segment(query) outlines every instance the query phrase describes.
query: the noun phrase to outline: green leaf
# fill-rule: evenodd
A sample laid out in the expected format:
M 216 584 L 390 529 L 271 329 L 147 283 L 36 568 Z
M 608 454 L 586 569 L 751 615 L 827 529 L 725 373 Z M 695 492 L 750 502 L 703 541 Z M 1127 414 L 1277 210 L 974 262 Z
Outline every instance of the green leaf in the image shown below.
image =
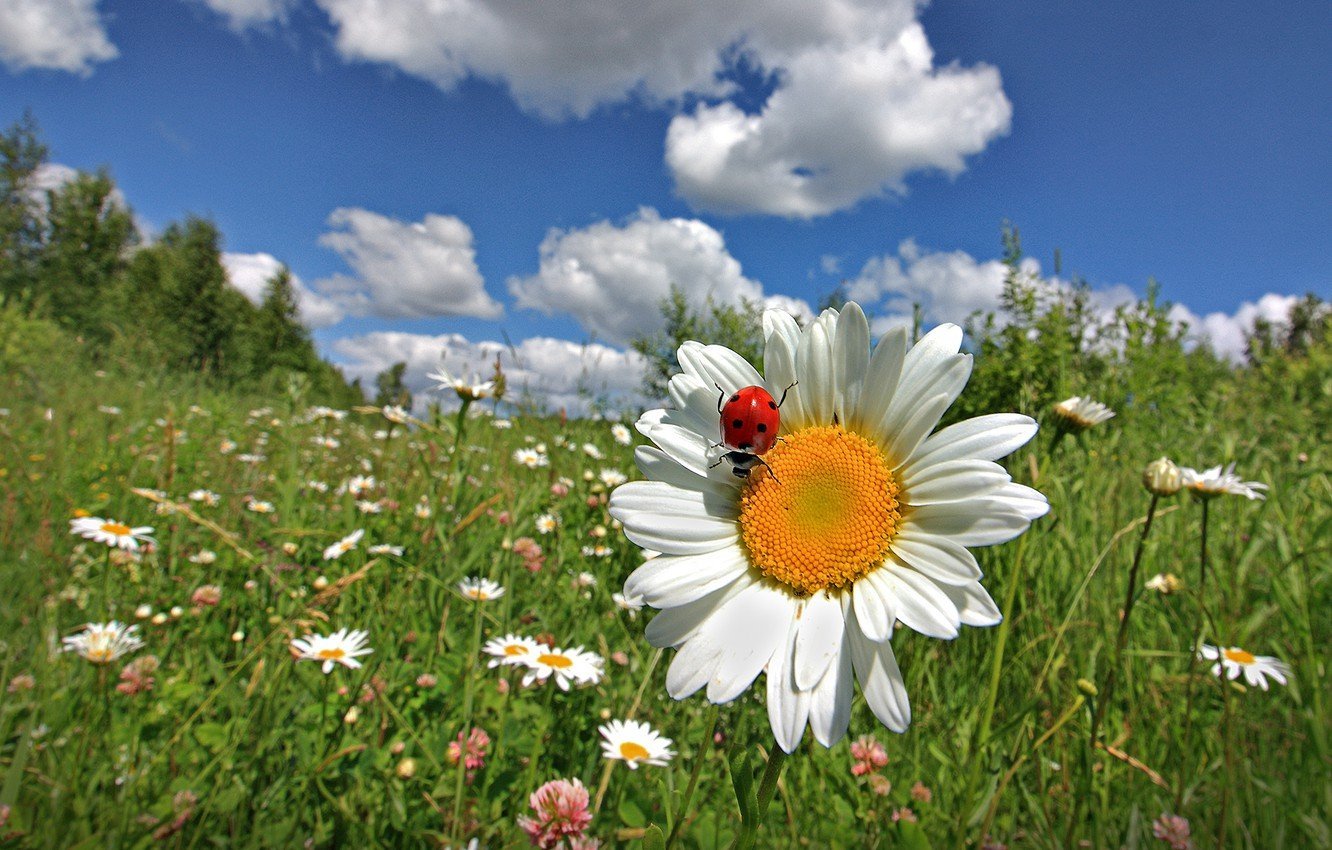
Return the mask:
M 931 850 L 931 844 L 918 823 L 902 820 L 897 823 L 897 846 L 903 850 Z
M 200 723 L 194 730 L 195 739 L 203 746 L 213 752 L 219 751 L 226 745 L 228 737 L 225 726 L 214 722 Z
M 753 774 L 749 761 L 749 753 L 745 751 L 740 751 L 733 756 L 729 764 L 733 785 L 742 823 L 750 823 L 754 816 L 753 812 L 755 801 L 753 790 Z
M 659 826 L 653 824 L 647 828 L 643 837 L 643 844 L 644 850 L 664 850 L 665 846 L 665 835 Z
M 646 821 L 646 816 L 639 806 L 631 800 L 626 799 L 621 801 L 618 808 L 618 815 L 625 826 L 634 827 L 641 827 L 645 825 Z

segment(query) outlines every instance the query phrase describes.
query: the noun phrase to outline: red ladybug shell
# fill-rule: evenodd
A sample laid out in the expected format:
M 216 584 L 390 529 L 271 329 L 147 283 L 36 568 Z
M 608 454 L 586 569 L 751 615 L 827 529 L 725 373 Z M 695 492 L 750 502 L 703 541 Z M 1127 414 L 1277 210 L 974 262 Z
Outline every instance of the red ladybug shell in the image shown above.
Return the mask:
M 765 453 L 776 443 L 780 421 L 779 405 L 767 390 L 759 386 L 747 386 L 733 394 L 720 405 L 720 419 L 722 443 L 728 450 L 757 455 Z

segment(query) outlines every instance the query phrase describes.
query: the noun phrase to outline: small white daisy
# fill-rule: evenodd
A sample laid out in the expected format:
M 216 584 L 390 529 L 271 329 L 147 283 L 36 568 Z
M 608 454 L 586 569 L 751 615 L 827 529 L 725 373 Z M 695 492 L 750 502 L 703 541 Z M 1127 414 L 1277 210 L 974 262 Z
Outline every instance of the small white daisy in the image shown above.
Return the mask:
M 350 631 L 342 629 L 327 636 L 307 634 L 304 639 L 293 639 L 290 645 L 299 660 L 310 660 L 322 662 L 322 671 L 325 675 L 331 672 L 335 664 L 341 664 L 351 669 L 359 669 L 362 665 L 358 658 L 374 651 L 365 645 L 368 638 L 368 632 L 361 630 Z
M 217 555 L 213 550 L 203 549 L 187 558 L 192 563 L 203 565 L 208 565 L 217 561 Z
M 595 460 L 601 460 L 605 458 L 601 450 L 594 444 L 589 442 L 582 444 L 582 451 L 589 457 Z
M 70 520 L 70 533 L 102 543 L 110 547 L 133 551 L 137 550 L 141 542 L 152 543 L 156 542 L 150 535 L 154 530 L 152 526 L 131 527 L 119 521 L 97 517 L 83 517 Z
M 1252 500 L 1260 500 L 1265 498 L 1265 494 L 1259 491 L 1268 490 L 1268 484 L 1252 481 L 1246 482 L 1233 472 L 1236 464 L 1232 463 L 1224 467 L 1218 465 L 1200 472 L 1191 468 L 1185 467 L 1181 469 L 1183 486 L 1197 497 L 1203 499 L 1209 499 L 1223 494 L 1240 495 Z
M 1211 674 L 1231 680 L 1237 679 L 1242 672 L 1248 685 L 1260 687 L 1264 691 L 1268 690 L 1267 676 L 1283 685 L 1287 684 L 1291 671 L 1288 665 L 1273 656 L 1258 656 L 1237 647 L 1221 648 L 1203 643 L 1199 653 L 1200 658 L 1217 662 L 1211 668 Z
M 364 534 L 364 529 L 358 529 L 325 549 L 323 553 L 324 560 L 334 560 L 354 549 L 361 539 Z
M 192 501 L 200 503 L 210 507 L 218 505 L 220 501 L 220 497 L 218 494 L 206 489 L 197 489 L 192 491 L 188 494 L 188 498 Z
M 363 514 L 377 514 L 382 513 L 383 507 L 381 503 L 377 501 L 365 500 L 358 500 L 355 504 L 357 510 Z
M 620 609 L 628 611 L 632 613 L 640 611 L 644 604 L 644 598 L 640 595 L 627 595 L 621 592 L 612 593 L 612 598 L 614 602 Z
M 432 510 L 428 502 L 423 499 L 414 506 L 414 513 L 417 518 L 422 519 L 428 519 L 432 514 Z
M 482 652 L 493 657 L 487 667 L 492 668 L 502 665 L 510 666 L 524 664 L 523 659 L 543 651 L 545 647 L 530 637 L 508 634 L 501 638 L 490 639 L 483 647 Z
M 398 545 L 384 544 L 378 544 L 368 548 L 368 553 L 374 555 L 385 555 L 402 556 L 404 552 L 404 547 Z
M 88 623 L 81 632 L 63 638 L 64 651 L 73 651 L 94 664 L 107 664 L 143 646 L 143 642 L 137 635 L 138 625 L 127 626 L 117 621 L 106 623 Z
M 1180 589 L 1182 582 L 1178 577 L 1171 573 L 1163 573 L 1154 576 L 1145 582 L 1144 587 L 1147 589 L 1156 591 L 1164 595 L 1168 595 L 1173 593 Z
M 543 535 L 552 533 L 559 525 L 560 521 L 558 517 L 552 514 L 547 513 L 538 516 L 535 521 L 536 530 Z
M 467 599 L 480 602 L 492 601 L 503 596 L 506 591 L 501 585 L 489 579 L 478 577 L 469 577 L 461 581 L 458 586 L 460 594 Z
M 305 482 L 305 487 L 310 490 L 321 493 L 328 493 L 329 485 L 325 482 L 312 479 Z
M 605 740 L 601 744 L 605 758 L 623 760 L 630 769 L 636 769 L 641 764 L 665 766 L 675 754 L 671 749 L 672 739 L 663 737 L 646 723 L 633 720 L 614 720 L 599 727 L 599 732 Z
M 514 451 L 513 456 L 513 460 L 520 465 L 533 469 L 548 466 L 549 462 L 548 457 L 543 453 L 533 448 L 519 448 Z
M 492 421 L 492 427 L 503 430 L 512 428 L 512 423 L 509 419 L 499 418 Z
M 602 469 L 598 476 L 602 484 L 609 488 L 613 488 L 625 483 L 628 479 L 626 475 L 618 470 L 612 469 Z
M 252 500 L 248 501 L 246 507 L 252 512 L 264 514 L 272 513 L 275 509 L 274 505 L 270 501 Z
M 1077 430 L 1086 430 L 1115 416 L 1115 412 L 1105 405 L 1088 397 L 1075 396 L 1053 405 L 1054 412 L 1065 426 Z
M 219 445 L 219 453 L 224 455 L 229 454 L 237 448 L 237 444 L 233 441 L 229 439 L 223 439 Z
M 311 442 L 317 447 L 329 450 L 340 448 L 340 441 L 332 436 L 315 436 L 311 438 Z
M 474 372 L 470 381 L 452 377 L 445 368 L 441 367 L 438 372 L 427 374 L 428 378 L 437 382 L 436 390 L 452 389 L 461 400 L 469 402 L 493 396 L 495 389 L 495 381 L 480 381 L 478 376 Z
M 397 424 L 406 424 L 410 419 L 410 414 L 400 405 L 385 405 L 381 411 L 382 415 L 390 422 Z
M 604 660 L 594 653 L 584 651 L 581 646 L 568 649 L 542 647 L 537 652 L 521 657 L 522 663 L 529 668 L 521 681 L 524 687 L 553 678 L 560 690 L 568 691 L 571 685 L 596 684 L 604 675 Z
M 611 431 L 613 438 L 618 445 L 627 446 L 632 443 L 632 436 L 628 427 L 620 423 L 616 423 L 611 426 Z
M 240 462 L 255 465 L 261 464 L 266 461 L 266 456 L 259 453 L 245 453 L 237 456 L 237 458 Z
M 354 498 L 360 498 L 370 492 L 376 487 L 377 483 L 373 476 L 364 476 L 358 475 L 350 478 L 339 488 L 339 492 L 349 493 Z

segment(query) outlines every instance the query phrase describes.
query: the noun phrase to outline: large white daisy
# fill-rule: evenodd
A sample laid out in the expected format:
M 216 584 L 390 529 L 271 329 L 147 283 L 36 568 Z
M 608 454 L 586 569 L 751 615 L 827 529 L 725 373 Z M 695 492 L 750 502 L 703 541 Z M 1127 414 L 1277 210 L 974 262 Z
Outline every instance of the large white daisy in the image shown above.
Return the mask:
M 1211 669 L 1213 675 L 1233 680 L 1243 674 L 1248 685 L 1257 686 L 1265 691 L 1268 689 L 1267 678 L 1271 678 L 1285 686 L 1292 671 L 1289 666 L 1273 656 L 1258 656 L 1238 647 L 1223 648 L 1202 643 L 1199 653 L 1201 659 L 1215 661 Z
M 997 607 L 979 582 L 981 571 L 967 547 L 998 544 L 1014 538 L 1049 509 L 1043 494 L 1013 482 L 996 460 L 1026 443 L 1038 428 L 1031 418 L 1014 414 L 983 415 L 930 434 L 970 376 L 971 356 L 959 353 L 962 330 L 943 324 L 910 348 L 904 328 L 888 332 L 871 351 L 868 322 L 859 306 L 850 302 L 842 312 L 828 310 L 802 330 L 791 317 L 771 310 L 764 318 L 766 376 L 728 348 L 688 342 L 677 353 L 683 372 L 669 381 L 672 409 L 649 411 L 637 427 L 655 446 L 638 447 L 635 460 L 648 480 L 625 483 L 613 493 L 609 507 L 633 543 L 663 553 L 630 576 L 624 591 L 661 610 L 646 629 L 653 645 L 679 648 L 667 674 L 668 693 L 680 700 L 704 688 L 712 703 L 732 701 L 766 670 L 768 714 L 778 745 L 793 752 L 809 724 L 818 742 L 831 747 L 848 729 L 854 681 L 858 678 L 870 709 L 890 729 L 903 732 L 911 721 L 908 697 L 890 642 L 896 621 L 931 637 L 954 638 L 962 625 L 987 626 L 1002 620 Z M 752 384 L 766 387 L 775 398 L 791 386 L 780 412 L 780 440 L 745 480 L 718 464 L 718 388 L 726 395 Z
M 154 543 L 154 539 L 150 536 L 155 528 L 149 526 L 133 527 L 119 521 L 94 516 L 70 519 L 70 533 L 113 547 L 134 552 L 140 548 L 140 543 Z

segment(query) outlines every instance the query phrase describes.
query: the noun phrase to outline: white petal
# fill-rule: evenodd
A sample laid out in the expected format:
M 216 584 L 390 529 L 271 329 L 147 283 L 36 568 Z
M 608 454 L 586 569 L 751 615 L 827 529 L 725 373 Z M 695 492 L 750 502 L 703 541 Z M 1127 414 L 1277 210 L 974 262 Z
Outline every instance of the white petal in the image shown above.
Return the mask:
M 1002 413 L 975 417 L 949 426 L 928 437 L 920 446 L 912 460 L 902 471 L 903 476 L 909 476 L 920 467 L 957 459 L 972 458 L 995 461 L 1007 455 L 1024 445 L 1034 436 L 1038 428 L 1036 421 L 1024 414 Z
M 638 481 L 621 485 L 611 494 L 609 509 L 611 515 L 622 523 L 627 537 L 641 547 L 669 554 L 696 554 L 718 550 L 738 539 L 735 503 L 712 494 L 680 489 L 662 482 Z
M 1011 481 L 1008 472 L 992 461 L 973 459 L 959 459 L 921 467 L 912 475 L 903 474 L 900 478 L 904 491 L 904 499 L 908 504 L 918 505 L 956 501 L 992 494 Z
M 826 747 L 833 747 L 845 734 L 849 725 L 853 692 L 854 678 L 850 651 L 844 636 L 839 645 L 837 656 L 830 665 L 828 670 L 812 693 L 809 720 L 810 727 L 816 740 Z
M 653 481 L 665 482 L 680 489 L 711 493 L 719 497 L 734 499 L 736 486 L 730 483 L 729 479 L 739 480 L 734 475 L 728 474 L 724 477 L 702 477 L 688 467 L 681 464 L 662 449 L 650 446 L 637 446 L 634 455 L 636 464 L 645 477 Z
M 956 638 L 960 624 L 960 616 L 955 605 L 934 581 L 905 565 L 890 559 L 883 570 L 894 593 L 897 604 L 897 617 L 903 624 L 924 635 L 944 639 Z
M 1047 499 L 1043 494 L 1028 486 L 1016 483 L 1010 483 L 991 495 L 992 500 L 1001 501 L 1015 510 L 1029 521 L 1037 519 L 1049 512 L 1049 504 Z
M 802 692 L 795 687 L 792 666 L 795 640 L 798 630 L 798 623 L 793 618 L 786 636 L 770 660 L 767 672 L 767 707 L 770 723 L 776 742 L 787 753 L 793 752 L 803 736 L 808 720 L 812 695 L 809 691 Z
M 662 421 L 679 425 L 706 437 L 714 437 L 719 434 L 719 416 L 717 412 L 718 392 L 714 386 L 705 384 L 694 376 L 682 373 L 672 377 L 668 386 L 669 400 L 674 409 L 668 410 Z
M 654 617 L 645 629 L 645 636 L 651 645 L 658 647 L 677 646 L 690 639 L 719 608 L 753 582 L 748 574 L 744 574 L 731 584 L 723 586 L 704 596 L 683 605 L 663 610 Z
M 855 583 L 852 592 L 852 604 L 862 628 L 869 639 L 876 642 L 890 639 L 897 618 L 896 613 L 897 607 L 892 588 L 887 582 L 882 569 L 872 572 Z
M 904 517 L 904 525 L 917 526 L 922 532 L 951 539 L 958 544 L 968 547 L 994 545 L 1013 539 L 1029 527 L 1031 521 L 1014 507 L 995 500 L 985 498 L 909 508 Z
M 966 625 L 982 627 L 995 625 L 1002 621 L 1002 614 L 986 589 L 977 582 L 953 586 L 943 584 L 940 588 L 950 599 L 958 610 L 961 623 Z
M 784 592 L 756 582 L 744 593 L 738 596 L 714 617 L 704 630 L 715 631 L 724 647 L 720 663 L 708 683 L 707 699 L 715 703 L 729 702 L 744 692 L 765 667 L 784 640 L 794 613 L 795 600 Z
M 802 389 L 797 383 L 796 360 L 800 335 L 798 328 L 791 335 L 785 327 L 787 321 L 793 328 L 796 322 L 789 316 L 785 316 L 785 321 L 777 320 L 778 329 L 768 334 L 765 348 L 764 361 L 767 385 L 771 388 L 776 388 L 779 393 L 791 386 L 781 409 L 781 433 L 787 433 L 807 425 L 802 400 Z M 776 312 L 770 310 L 765 316 L 765 324 L 768 315 Z
M 911 709 L 904 681 L 889 641 L 870 641 L 864 635 L 854 620 L 848 624 L 847 636 L 854 670 L 869 707 L 878 719 L 890 730 L 899 733 L 905 732 L 911 722 Z
M 708 634 L 706 624 L 679 648 L 668 669 L 666 680 L 667 694 L 678 700 L 686 698 L 705 686 L 721 662 L 724 647 Z
M 640 418 L 639 431 L 676 462 L 700 477 L 710 478 L 713 459 L 710 455 L 710 441 L 698 433 L 680 426 L 663 422 L 645 425 Z
M 810 690 L 822 679 L 840 648 L 845 624 L 840 601 L 824 593 L 817 593 L 804 601 L 802 614 L 798 615 L 800 626 L 795 644 L 794 670 L 796 686 L 801 690 Z
M 721 345 L 705 345 L 689 340 L 681 346 L 677 354 L 682 370 L 698 379 L 707 386 L 719 385 L 725 393 L 730 394 L 743 387 L 762 384 L 762 380 L 755 368 L 737 353 Z
M 662 555 L 648 561 L 633 572 L 624 585 L 624 593 L 627 597 L 640 596 L 647 605 L 658 609 L 672 608 L 689 603 L 737 579 L 749 569 L 748 559 L 740 547 L 728 547 L 716 551 L 695 555 Z
M 771 345 L 776 337 L 783 339 L 789 344 L 791 352 L 796 350 L 801 332 L 798 324 L 792 316 L 784 311 L 778 310 L 767 310 L 762 317 L 765 345 Z M 767 361 L 765 354 L 765 366 Z
M 876 434 L 892 466 L 897 467 L 909 461 L 918 446 L 928 435 L 952 402 L 948 395 L 940 393 L 920 400 L 910 409 L 894 405 L 894 410 L 904 411 L 906 415 L 898 417 L 891 411 Z
M 832 338 L 827 322 L 816 320 L 803 331 L 797 356 L 796 365 L 805 426 L 831 424 L 834 409 L 834 398 L 835 390 L 833 368 Z
M 907 328 L 901 327 L 889 331 L 877 342 L 870 360 L 858 411 L 851 421 L 852 428 L 861 432 L 872 433 L 887 411 L 899 383 L 902 366 L 907 350 Z
M 834 410 L 839 422 L 846 423 L 859 409 L 859 402 L 868 369 L 870 345 L 868 322 L 862 309 L 854 302 L 849 302 L 843 309 L 838 318 L 833 349 L 833 364 L 835 381 Z
M 914 569 L 942 584 L 959 586 L 974 582 L 981 577 L 981 571 L 973 554 L 963 546 L 948 538 L 925 533 L 916 526 L 906 526 L 894 537 L 890 545 L 893 552 Z

